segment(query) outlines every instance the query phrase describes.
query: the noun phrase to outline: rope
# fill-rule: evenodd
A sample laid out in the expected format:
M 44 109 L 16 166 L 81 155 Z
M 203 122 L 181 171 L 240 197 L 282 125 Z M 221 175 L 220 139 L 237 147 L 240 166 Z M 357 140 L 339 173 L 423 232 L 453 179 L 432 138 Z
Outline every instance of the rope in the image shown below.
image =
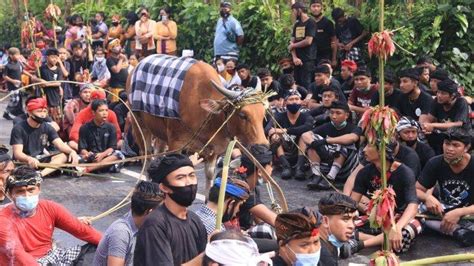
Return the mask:
M 310 162 L 311 162 L 310 158 L 306 155 L 306 152 L 302 151 L 298 144 L 285 132 L 283 134 L 288 137 L 288 138 L 297 148 L 306 159 Z M 337 189 L 326 175 L 325 175 L 320 171 L 319 173 L 325 180 L 330 186 L 333 189 L 337 192 L 341 193 L 339 189 Z M 283 129 L 283 128 L 277 121 L 271 111 L 267 109 L 267 113 L 269 114 L 272 119 L 272 120 L 277 127 L 281 129 Z

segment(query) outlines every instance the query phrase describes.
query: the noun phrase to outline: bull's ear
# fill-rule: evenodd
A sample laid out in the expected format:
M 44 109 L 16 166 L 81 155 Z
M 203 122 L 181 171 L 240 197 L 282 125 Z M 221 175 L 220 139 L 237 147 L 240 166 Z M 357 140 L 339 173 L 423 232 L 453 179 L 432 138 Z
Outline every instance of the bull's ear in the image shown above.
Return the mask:
M 226 102 L 225 101 L 209 99 L 203 99 L 205 100 L 200 100 L 200 107 L 210 113 L 217 114 L 221 113 Z

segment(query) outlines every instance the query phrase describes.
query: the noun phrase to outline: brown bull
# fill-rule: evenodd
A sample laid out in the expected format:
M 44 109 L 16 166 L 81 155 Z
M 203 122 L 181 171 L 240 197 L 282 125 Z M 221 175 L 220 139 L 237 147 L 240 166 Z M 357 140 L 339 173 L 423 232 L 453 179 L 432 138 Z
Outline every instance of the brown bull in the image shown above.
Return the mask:
M 209 189 L 212 183 L 217 156 L 223 154 L 230 140 L 235 136 L 245 144 L 268 144 L 264 134 L 263 121 L 265 114 L 265 108 L 262 101 L 249 101 L 245 104 L 245 96 L 241 96 L 243 92 L 235 92 L 223 88 L 216 72 L 209 64 L 199 61 L 192 66 L 186 74 L 179 98 L 180 109 L 179 111 L 181 120 L 158 117 L 145 112 L 133 112 L 147 139 L 153 135 L 166 142 L 171 150 L 180 149 L 187 144 L 194 134 L 205 121 L 208 115 L 213 115 L 208 123 L 200 130 L 198 135 L 186 149 L 187 153 L 199 151 L 224 122 L 236 107 L 237 108 L 225 126 L 214 138 L 201 155 L 204 157 L 207 181 L 205 188 Z M 143 140 L 135 124 L 133 125 L 133 134 L 137 143 L 143 152 Z M 127 82 L 127 93 L 130 95 L 134 88 L 131 88 L 131 82 L 132 72 Z

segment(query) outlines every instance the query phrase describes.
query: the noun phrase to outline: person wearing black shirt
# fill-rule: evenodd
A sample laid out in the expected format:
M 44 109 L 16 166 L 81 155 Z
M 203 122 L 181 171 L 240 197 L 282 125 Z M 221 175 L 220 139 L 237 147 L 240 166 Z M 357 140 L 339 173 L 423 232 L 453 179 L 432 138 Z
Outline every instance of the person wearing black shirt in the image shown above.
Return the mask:
M 206 229 L 199 217 L 194 212 L 187 210 L 195 199 L 197 191 L 197 178 L 192 161 L 186 156 L 179 154 L 170 154 L 163 157 L 155 159 L 150 165 L 148 172 L 149 176 L 153 182 L 159 186 L 160 191 L 166 195 L 162 205 L 153 210 L 146 218 L 143 224 L 140 228 L 137 234 L 133 265 L 139 266 L 152 265 L 181 265 L 185 263 L 196 263 L 201 260 L 207 241 L 207 236 Z
M 414 120 L 410 118 L 406 117 L 402 117 L 398 122 L 396 130 L 398 134 L 399 143 L 400 142 L 411 148 L 415 150 L 418 156 L 420 161 L 420 166 L 422 170 L 428 161 L 428 160 L 435 156 L 435 152 L 428 144 L 418 141 L 418 136 L 420 129 L 419 124 Z
M 41 78 L 45 81 L 53 82 L 43 86 L 43 90 L 46 96 L 48 107 L 49 114 L 56 123 L 60 124 L 62 113 L 61 106 L 63 93 L 61 88 L 61 84 L 60 80 L 63 80 L 63 73 L 61 69 L 58 65 L 59 59 L 59 54 L 58 50 L 54 48 L 51 48 L 46 51 L 46 63 L 40 69 Z
M 275 266 L 306 265 L 326 265 L 324 264 L 319 264 L 320 258 L 322 254 L 320 238 L 320 230 L 322 222 L 322 215 L 308 206 L 302 208 L 279 214 L 276 219 L 275 225 L 275 229 L 279 246 L 278 252 L 276 256 L 272 258 L 273 264 Z
M 14 159 L 27 164 L 34 168 L 38 168 L 39 162 L 50 162 L 53 164 L 60 164 L 68 162 L 77 163 L 78 159 L 77 153 L 61 140 L 55 130 L 49 124 L 44 122 L 47 115 L 47 107 L 46 100 L 42 98 L 36 98 L 28 102 L 27 106 L 28 118 L 14 126 L 11 132 L 10 145 L 12 146 Z M 46 149 L 51 143 L 60 152 L 57 154 L 50 154 Z M 42 176 L 45 176 L 57 170 L 56 169 L 46 168 L 41 171 Z
M 91 162 L 100 163 L 104 163 L 104 165 L 86 167 L 85 172 L 91 172 L 106 167 L 110 167 L 107 162 L 115 161 L 120 159 L 124 159 L 124 155 L 119 151 L 117 149 L 117 140 L 115 127 L 111 123 L 107 122 L 108 112 L 108 108 L 107 103 L 103 100 L 94 100 L 91 104 L 91 108 L 93 112 L 94 116 L 93 120 L 81 126 L 79 133 L 79 144 L 78 148 L 81 157 L 84 162 L 93 163 Z M 117 171 L 120 170 L 114 165 L 112 170 Z
M 420 121 L 423 131 L 427 136 L 428 141 L 438 155 L 442 152 L 442 141 L 443 137 L 439 133 L 453 127 L 462 127 L 468 130 L 471 129 L 471 122 L 469 116 L 470 111 L 467 101 L 462 97 L 460 97 L 457 90 L 458 86 L 455 82 L 449 79 L 447 79 L 438 83 L 438 89 L 435 100 L 432 105 L 430 113 L 422 119 Z
M 362 40 L 368 35 L 368 31 L 364 30 L 363 26 L 357 18 L 353 17 L 346 17 L 344 11 L 340 8 L 335 8 L 332 12 L 332 17 L 336 24 L 335 27 L 336 36 L 338 41 L 338 48 L 341 54 L 341 59 L 347 59 L 355 61 L 357 64 L 361 64 L 362 58 L 362 52 L 361 48 L 363 44 Z
M 241 82 L 241 86 L 244 88 L 252 88 L 256 89 L 257 88 L 261 88 L 261 83 L 260 79 L 256 76 L 252 76 L 250 70 L 249 66 L 244 64 L 239 64 L 236 68 L 239 78 L 240 76 Z
M 354 138 L 352 143 L 344 143 L 329 141 L 332 138 L 350 134 L 358 131 L 357 127 L 348 121 L 350 113 L 348 104 L 344 102 L 334 101 L 330 108 L 330 123 L 326 123 L 302 135 L 302 149 L 304 150 L 308 147 L 307 151 L 310 161 L 313 174 L 313 180 L 306 186 L 310 189 L 319 189 L 324 190 L 330 188 L 329 184 L 322 177 L 321 164 L 324 163 L 330 169 L 326 177 L 331 180 L 335 180 L 342 168 L 347 168 L 352 169 L 357 162 L 356 149 L 355 144 L 359 138 Z
M 279 110 L 283 109 L 283 99 L 284 101 L 283 92 L 280 82 L 273 79 L 273 77 L 270 71 L 266 68 L 262 68 L 258 70 L 257 75 L 259 78 L 261 82 L 262 86 L 262 90 L 266 92 L 268 91 L 272 91 L 276 93 L 276 95 L 274 95 L 268 98 L 269 103 L 271 108 L 279 109 Z
M 460 219 L 464 216 L 474 214 L 474 180 L 473 176 L 474 168 L 474 160 L 472 156 L 469 152 L 470 148 L 472 135 L 467 130 L 460 128 L 453 128 L 444 133 L 443 154 L 431 158 L 424 169 L 421 177 L 416 184 L 417 194 L 420 200 L 426 205 L 426 209 L 431 213 L 442 217 L 442 221 L 434 220 L 429 220 L 425 223 L 428 227 L 444 234 L 452 236 L 464 246 L 474 246 L 474 222 Z M 440 186 L 440 194 L 438 198 L 427 192 L 437 184 Z
M 320 230 L 321 253 L 320 264 L 326 266 L 338 266 L 338 257 L 345 258 L 351 256 L 351 246 L 355 246 L 359 249 L 363 248 L 363 241 L 352 239 L 355 231 L 355 220 L 358 216 L 357 207 L 357 203 L 350 197 L 341 193 L 333 192 L 322 197 L 319 201 L 318 206 L 318 210 L 323 216 L 323 221 Z M 327 251 L 323 253 L 323 249 Z M 324 253 L 328 255 L 323 256 Z
M 322 91 L 322 97 L 321 106 L 318 107 L 309 111 L 309 113 L 313 118 L 314 123 L 314 127 L 319 126 L 328 122 L 330 122 L 329 113 L 330 108 L 333 102 L 338 101 L 339 101 L 338 91 L 331 87 L 327 86 L 324 85 Z
M 370 104 L 373 96 L 377 90 L 377 87 L 371 83 L 371 74 L 369 70 L 363 68 L 359 68 L 354 74 L 354 86 L 350 95 L 348 101 L 351 111 L 355 112 L 360 118 L 364 112 L 370 108 Z
M 395 88 L 395 84 L 396 78 L 394 74 L 390 72 L 385 72 L 384 81 L 385 79 L 384 86 L 384 94 L 385 106 L 389 106 L 393 109 L 398 107 L 398 103 L 402 94 L 399 89 Z M 377 90 L 372 97 L 370 104 L 370 106 L 375 106 L 379 105 L 379 90 L 377 89 Z M 381 85 L 377 84 L 377 88 L 378 87 Z
M 284 98 L 292 91 L 298 91 L 298 92 L 304 100 L 307 96 L 308 92 L 305 88 L 301 86 L 296 84 L 294 77 L 290 74 L 283 74 L 279 79 L 282 90 L 282 94 Z M 305 102 L 303 102 L 303 107 L 306 107 Z
M 449 73 L 445 70 L 441 68 L 438 67 L 437 69 L 430 73 L 430 87 L 431 95 L 436 96 L 438 89 L 437 84 L 440 82 L 449 78 Z
M 314 77 L 314 82 L 310 84 L 309 89 L 309 93 L 306 98 L 309 108 L 312 109 L 319 107 L 321 105 L 322 95 L 322 90 L 324 86 L 328 86 L 336 90 L 338 94 L 339 101 L 346 101 L 346 98 L 341 90 L 340 85 L 337 80 L 330 78 L 330 70 L 328 66 L 324 65 L 320 65 L 316 67 Z
M 316 64 L 319 64 L 321 60 L 325 59 L 330 60 L 333 67 L 337 67 L 337 39 L 335 34 L 335 30 L 333 22 L 323 15 L 323 0 L 310 0 L 310 10 L 316 22 L 317 29 L 315 38 L 317 46 L 317 55 Z
M 418 209 L 418 201 L 415 186 L 416 178 L 412 171 L 403 163 L 395 162 L 393 151 L 396 144 L 392 142 L 386 145 L 386 157 L 387 175 L 387 184 L 392 187 L 396 195 L 395 199 L 396 203 L 395 213 L 401 216 L 396 222 L 396 226 L 392 229 L 388 235 L 391 248 L 397 252 L 405 251 L 416 235 L 412 234 L 408 241 L 404 237 L 401 231 L 413 231 L 413 225 L 420 225 L 418 221 L 414 219 Z M 358 204 L 363 196 L 369 196 L 382 186 L 380 174 L 381 164 L 381 159 L 377 144 L 368 144 L 364 149 L 364 155 L 369 164 L 365 166 L 357 175 L 351 196 Z M 384 237 L 382 233 L 374 237 L 360 232 L 361 239 L 366 239 L 363 246 L 366 247 L 380 246 L 383 242 Z
M 295 2 L 292 6 L 292 11 L 297 20 L 293 27 L 292 37 L 288 49 L 291 53 L 295 67 L 294 72 L 295 79 L 297 84 L 306 88 L 308 88 L 313 74 L 317 51 L 316 36 L 316 31 L 317 25 L 313 18 L 309 17 L 307 13 L 307 8 L 303 2 Z
M 302 156 L 301 152 L 298 149 L 297 144 L 302 134 L 311 130 L 313 123 L 312 117 L 306 112 L 301 112 L 301 95 L 296 91 L 290 91 L 285 100 L 287 112 L 281 113 L 276 113 L 275 118 L 277 124 L 272 120 L 266 127 L 266 131 L 270 139 L 271 146 L 273 146 L 276 150 L 276 155 L 279 159 L 282 168 L 281 179 L 291 179 L 293 172 L 287 157 L 294 157 L 295 155 Z M 304 181 L 304 176 L 300 178 Z
M 77 81 L 81 82 L 85 80 L 85 77 L 87 77 L 89 72 L 89 64 L 88 60 L 84 55 L 84 50 L 81 41 L 74 41 L 71 45 L 72 52 L 72 56 L 69 60 L 70 67 L 69 76 L 69 80 L 73 81 Z M 79 97 L 79 85 L 74 85 L 73 83 L 72 88 L 72 97 Z
M 128 64 L 126 55 L 121 53 L 122 49 L 120 44 L 120 40 L 114 38 L 108 45 L 108 50 L 110 54 L 106 62 L 107 67 L 111 75 L 110 80 L 110 91 L 116 95 L 120 94 L 120 91 L 124 90 L 128 76 Z
M 354 86 L 354 74 L 357 70 L 357 65 L 354 61 L 350 60 L 343 60 L 341 63 L 341 67 L 340 76 L 337 78 L 341 85 L 341 89 L 346 99 L 349 98 L 351 93 Z
M 396 106 L 396 108 L 402 116 L 407 116 L 412 118 L 416 120 L 416 121 L 420 121 L 421 117 L 426 116 L 430 112 L 433 101 L 432 97 L 428 94 L 420 89 L 418 85 L 419 76 L 414 68 L 402 70 L 399 74 L 400 84 L 399 83 L 400 90 L 402 94 Z

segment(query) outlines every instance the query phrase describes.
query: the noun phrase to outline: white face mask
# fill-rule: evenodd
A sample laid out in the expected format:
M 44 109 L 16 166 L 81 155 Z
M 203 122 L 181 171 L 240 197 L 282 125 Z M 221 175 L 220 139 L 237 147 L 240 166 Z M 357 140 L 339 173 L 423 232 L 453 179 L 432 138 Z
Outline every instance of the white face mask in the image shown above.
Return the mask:
M 162 21 L 167 21 L 168 19 L 169 18 L 165 15 L 161 16 L 161 18 Z
M 95 60 L 100 63 L 102 63 L 105 59 L 105 57 L 95 57 Z
M 217 70 L 219 73 L 224 71 L 225 70 L 225 66 L 220 64 L 217 65 Z

